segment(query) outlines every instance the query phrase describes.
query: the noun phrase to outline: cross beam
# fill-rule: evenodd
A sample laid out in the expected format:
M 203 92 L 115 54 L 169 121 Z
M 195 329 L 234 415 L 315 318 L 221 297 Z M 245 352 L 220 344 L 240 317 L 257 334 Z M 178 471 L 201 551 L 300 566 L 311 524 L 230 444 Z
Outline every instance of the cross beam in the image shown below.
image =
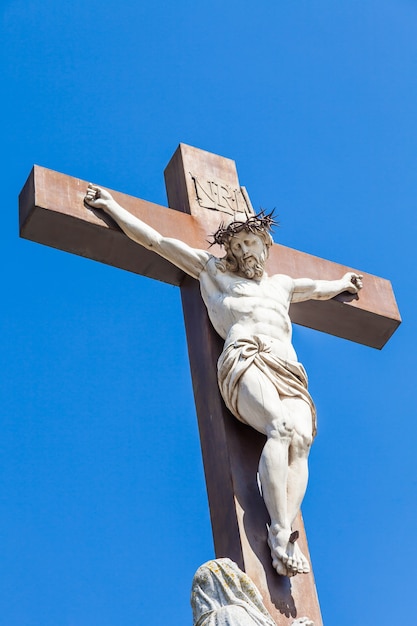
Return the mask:
M 102 262 L 126 270 L 178 286 L 183 283 L 185 276 L 183 272 L 154 253 L 139 247 L 125 237 L 116 224 L 109 219 L 94 215 L 92 211 L 82 206 L 87 182 L 35 165 L 19 197 L 20 221 L 20 234 L 24 238 Z M 295 278 L 304 277 L 328 279 L 338 279 L 344 272 L 352 270 L 364 275 L 364 288 L 358 300 L 347 292 L 325 302 L 311 301 L 291 305 L 290 313 L 292 322 L 376 348 L 381 349 L 397 328 L 401 321 L 391 284 L 388 280 L 277 244 L 271 250 L 267 266 L 268 274 L 283 273 Z M 222 213 L 212 210 L 204 218 L 181 212 L 184 204 L 174 197 L 170 204 L 172 209 L 111 190 L 114 197 L 122 206 L 166 236 L 181 238 L 191 246 L 206 249 L 209 233 L 216 231 Z M 223 254 L 214 248 L 214 253 Z
M 256 472 L 264 438 L 235 419 L 228 413 L 219 394 L 216 376 L 216 364 L 223 343 L 211 326 L 199 293 L 198 284 L 167 261 L 131 242 L 110 219 L 98 216 L 82 205 L 87 182 L 35 166 L 20 195 L 20 229 L 23 237 L 153 278 L 181 286 L 184 314 L 211 516 L 216 556 L 228 556 L 246 571 L 260 590 L 265 604 L 279 626 L 288 626 L 296 616 L 308 615 L 319 626 L 322 622 L 312 573 L 289 579 L 277 575 L 273 569 L 266 541 L 267 511 L 257 489 Z M 216 230 L 219 222 L 228 218 L 236 211 L 244 212 L 251 208 L 245 189 L 240 187 L 234 161 L 181 144 L 168 165 L 165 174 L 170 209 L 116 192 L 111 192 L 122 206 L 166 236 L 180 238 L 194 247 L 207 249 L 207 236 Z M 358 300 L 346 293 L 330 301 L 301 303 L 292 306 L 290 313 L 294 322 L 377 348 L 382 348 L 401 321 L 389 281 L 275 244 L 271 250 L 267 268 L 269 273 L 284 273 L 290 276 L 335 279 L 350 269 L 364 275 L 364 288 Z M 299 541 L 305 555 L 308 551 L 301 514 L 296 527 L 301 531 Z M 214 255 L 222 252 L 214 248 Z

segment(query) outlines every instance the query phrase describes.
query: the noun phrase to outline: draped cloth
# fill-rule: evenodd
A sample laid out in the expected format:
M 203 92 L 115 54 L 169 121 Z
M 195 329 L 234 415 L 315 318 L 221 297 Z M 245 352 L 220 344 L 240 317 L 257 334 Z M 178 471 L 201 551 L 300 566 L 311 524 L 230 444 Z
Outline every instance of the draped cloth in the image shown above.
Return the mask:
M 274 621 L 263 605 L 261 595 L 249 577 L 243 572 L 238 567 L 234 562 L 227 558 L 223 558 L 207 562 L 198 569 L 193 579 L 191 597 L 191 603 L 193 614 L 193 626 L 276 626 Z
M 257 336 L 241 338 L 225 347 L 218 361 L 218 383 L 222 396 L 227 407 L 239 420 L 244 422 L 238 411 L 239 382 L 244 373 L 251 367 L 257 367 L 275 387 L 280 398 L 289 397 L 299 398 L 305 401 L 310 407 L 312 415 L 312 426 L 313 438 L 316 433 L 316 411 L 314 403 L 307 389 L 308 385 L 308 379 L 304 368 L 301 363 L 283 360 L 272 353 L 270 347 Z

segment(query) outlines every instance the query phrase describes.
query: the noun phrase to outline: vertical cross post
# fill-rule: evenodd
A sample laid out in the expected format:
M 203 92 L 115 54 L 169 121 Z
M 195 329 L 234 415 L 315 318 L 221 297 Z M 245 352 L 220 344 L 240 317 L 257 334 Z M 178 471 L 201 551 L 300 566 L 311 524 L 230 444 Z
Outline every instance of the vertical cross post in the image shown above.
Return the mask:
M 267 541 L 268 514 L 257 485 L 257 471 L 259 459 L 265 440 L 263 436 L 236 420 L 227 410 L 220 395 L 217 382 L 217 360 L 222 350 L 223 342 L 212 327 L 200 295 L 198 282 L 186 277 L 181 286 L 181 291 L 196 406 L 198 418 L 216 557 L 228 557 L 235 561 L 250 577 L 262 594 L 265 605 L 279 626 L 290 624 L 296 616 L 308 615 L 317 626 L 323 626 L 313 574 L 299 575 L 291 579 L 278 575 L 273 568 Z M 248 206 L 247 196 L 240 187 L 234 162 L 222 157 L 181 145 L 166 168 L 165 175 L 169 207 L 188 212 L 215 231 L 220 221 L 226 217 L 222 212 L 244 211 Z M 296 525 L 301 535 L 299 540 L 304 554 L 309 555 L 301 514 Z

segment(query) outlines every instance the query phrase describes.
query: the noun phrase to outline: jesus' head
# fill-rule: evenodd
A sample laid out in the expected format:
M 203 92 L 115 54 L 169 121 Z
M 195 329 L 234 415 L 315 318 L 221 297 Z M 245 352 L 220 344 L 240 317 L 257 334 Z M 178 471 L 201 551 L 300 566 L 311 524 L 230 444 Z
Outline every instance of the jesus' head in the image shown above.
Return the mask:
M 241 221 L 233 222 L 226 227 L 221 225 L 218 230 L 213 236 L 214 242 L 225 247 L 226 256 L 219 260 L 217 265 L 220 270 L 238 273 L 250 279 L 260 279 L 264 272 L 265 263 L 269 253 L 269 249 L 273 242 L 270 232 L 273 221 L 272 215 L 260 214 L 248 218 L 245 222 Z

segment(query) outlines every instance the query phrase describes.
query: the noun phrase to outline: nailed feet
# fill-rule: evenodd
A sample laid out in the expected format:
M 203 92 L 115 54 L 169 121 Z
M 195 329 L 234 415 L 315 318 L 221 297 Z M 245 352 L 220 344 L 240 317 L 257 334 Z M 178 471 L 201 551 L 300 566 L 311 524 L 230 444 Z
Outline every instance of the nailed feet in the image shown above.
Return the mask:
M 276 523 L 269 528 L 268 535 L 268 543 L 271 551 L 273 566 L 280 575 L 290 577 L 300 573 L 310 573 L 310 568 L 309 563 L 301 551 L 296 541 L 298 537 L 298 533 L 290 530 L 280 528 Z

